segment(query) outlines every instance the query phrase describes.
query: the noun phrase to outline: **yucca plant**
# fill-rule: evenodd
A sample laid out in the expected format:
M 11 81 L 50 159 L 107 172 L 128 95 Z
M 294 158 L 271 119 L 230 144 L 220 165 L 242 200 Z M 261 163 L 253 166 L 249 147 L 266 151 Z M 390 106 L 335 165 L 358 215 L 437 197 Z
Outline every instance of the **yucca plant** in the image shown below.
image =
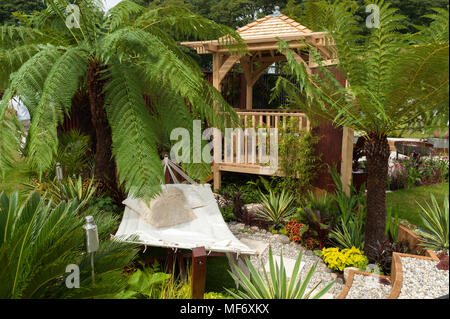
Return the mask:
M 95 178 L 114 189 L 125 182 L 126 192 L 132 190 L 137 197 L 153 194 L 160 190 L 160 183 L 165 180 L 158 150 L 171 148 L 170 132 L 175 128 L 185 128 L 192 131 L 192 119 L 204 120 L 212 127 L 222 128 L 238 119 L 236 114 L 219 93 L 205 78 L 199 67 L 179 46 L 173 37 L 204 40 L 218 37 L 232 52 L 245 50 L 242 40 L 234 30 L 199 16 L 182 7 L 145 8 L 131 1 L 122 1 L 106 13 L 102 9 L 102 0 L 76 0 L 79 11 L 79 25 L 75 27 L 67 22 L 65 12 L 69 2 L 65 0 L 46 0 L 47 9 L 28 15 L 20 15 L 21 26 L 0 26 L 0 90 L 6 89 L 0 105 L 0 169 L 3 175 L 20 147 L 15 123 L 4 116 L 9 100 L 18 94 L 31 113 L 31 125 L 25 148 L 27 160 L 35 170 L 41 173 L 49 169 L 58 147 L 57 127 L 72 108 L 72 99 L 76 93 L 82 92 L 88 100 L 96 141 L 94 158 L 95 164 Z M 209 174 L 211 165 L 183 163 L 185 169 L 192 177 L 201 179 Z M 116 182 L 116 165 L 119 178 Z
M 437 250 L 449 250 L 449 198 L 447 195 L 444 200 L 443 207 L 441 208 L 433 194 L 430 194 L 431 198 L 431 204 L 426 201 L 426 207 L 424 207 L 418 203 L 421 210 L 420 216 L 427 232 L 421 232 L 421 235 L 424 239 L 424 243 L 421 245 L 428 249 Z
M 327 19 L 324 28 L 329 33 L 328 49 L 339 58 L 337 67 L 346 79 L 346 86 L 337 80 L 333 70 L 323 64 L 323 58 L 315 48 L 305 43 L 310 51 L 310 62 L 318 63 L 318 68 L 312 73 L 307 68 L 308 63 L 302 63 L 285 41 L 280 42 L 280 51 L 287 56 L 287 63 L 283 73 L 288 75 L 278 79 L 275 91 L 287 93 L 293 107 L 305 111 L 314 123 L 324 119 L 333 121 L 335 125 L 346 127 L 362 133 L 365 139 L 364 153 L 367 159 L 367 220 L 365 230 L 365 251 L 369 252 L 372 246 L 385 240 L 386 200 L 385 194 L 390 148 L 387 139 L 389 134 L 409 125 L 420 123 L 425 126 L 433 119 L 439 119 L 446 124 L 448 119 L 449 85 L 449 16 L 448 9 L 435 9 L 435 13 L 427 16 L 432 21 L 428 27 L 423 27 L 415 34 L 403 34 L 399 31 L 405 28 L 405 19 L 389 3 L 382 0 L 366 0 L 365 4 L 377 5 L 379 12 L 379 27 L 369 29 L 362 35 L 355 13 L 355 1 L 329 1 L 327 13 L 331 19 Z
M 364 224 L 362 219 L 356 218 L 350 218 L 347 222 L 341 217 L 340 224 L 336 228 L 331 230 L 329 234 L 329 239 L 335 244 L 339 247 L 345 249 L 349 249 L 353 247 L 363 250 L 364 248 Z
M 86 212 L 94 216 L 98 228 L 100 243 L 99 250 L 94 254 L 95 272 L 95 284 L 91 279 L 91 270 L 90 255 L 86 253 L 85 241 L 86 235 L 83 227 L 85 220 L 77 201 L 61 202 L 55 207 L 37 192 L 32 193 L 26 200 L 20 202 L 17 191 L 9 196 L 4 193 L 0 193 L 0 265 L 0 282 L 0 298 L 102 298 L 114 295 L 123 289 L 126 283 L 123 268 L 132 262 L 136 256 L 137 252 L 133 245 L 110 240 L 110 233 L 116 229 L 118 224 L 118 218 L 111 214 L 92 212 Z M 80 272 L 80 288 L 68 289 L 64 281 L 68 275 L 65 268 L 71 264 L 78 265 Z
M 257 211 L 257 215 L 260 219 L 269 223 L 276 229 L 283 227 L 288 218 L 292 216 L 296 211 L 295 206 L 293 208 L 294 196 L 282 190 L 280 194 L 275 193 L 271 188 L 268 195 L 266 195 L 261 191 L 259 189 L 259 198 L 260 202 L 263 206 L 263 208 Z
M 268 275 L 263 265 L 263 273 L 258 272 L 253 265 L 247 258 L 246 262 L 247 266 L 250 271 L 250 276 L 246 276 L 238 266 L 234 265 L 237 275 L 230 273 L 234 280 L 239 283 L 239 289 L 236 293 L 227 289 L 228 293 L 238 299 L 318 299 L 327 293 L 331 289 L 335 282 L 334 280 L 328 284 L 322 289 L 316 292 L 316 290 L 322 282 L 321 280 L 313 287 L 307 291 L 308 286 L 317 266 L 317 263 L 312 266 L 303 280 L 301 278 L 300 266 L 303 252 L 300 252 L 289 280 L 288 280 L 283 260 L 283 253 L 280 254 L 280 265 L 274 260 L 271 247 L 269 247 L 269 263 L 270 271 Z

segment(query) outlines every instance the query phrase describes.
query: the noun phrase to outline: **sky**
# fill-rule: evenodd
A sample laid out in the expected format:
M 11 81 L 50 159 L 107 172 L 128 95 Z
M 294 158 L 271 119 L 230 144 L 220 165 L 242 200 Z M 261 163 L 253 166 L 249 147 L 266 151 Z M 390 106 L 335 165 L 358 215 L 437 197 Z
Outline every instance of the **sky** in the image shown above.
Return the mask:
M 105 9 L 108 10 L 113 7 L 118 3 L 122 1 L 123 0 L 103 0 L 105 4 Z

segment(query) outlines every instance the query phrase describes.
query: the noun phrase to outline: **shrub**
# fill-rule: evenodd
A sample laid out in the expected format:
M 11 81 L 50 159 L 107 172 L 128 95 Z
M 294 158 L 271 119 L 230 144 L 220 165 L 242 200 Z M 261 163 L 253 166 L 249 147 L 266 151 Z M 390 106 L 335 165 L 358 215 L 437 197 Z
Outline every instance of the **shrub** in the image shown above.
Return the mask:
M 220 209 L 222 216 L 225 222 L 229 222 L 237 220 L 236 219 L 234 213 L 234 207 L 232 206 L 226 206 L 222 208 L 222 206 Z
M 342 271 L 347 267 L 354 267 L 365 270 L 368 264 L 368 260 L 366 256 L 364 256 L 363 252 L 357 248 L 353 247 L 349 249 L 344 249 L 340 251 L 339 248 L 326 248 L 322 249 L 322 258 L 329 268 L 343 272 Z
M 281 251 L 280 264 L 274 261 L 271 247 L 269 247 L 269 260 L 270 270 L 268 275 L 264 268 L 263 274 L 259 273 L 248 259 L 246 261 L 248 268 L 250 271 L 250 276 L 246 276 L 235 264 L 234 266 L 238 275 L 237 276 L 230 272 L 230 274 L 239 284 L 239 289 L 237 293 L 231 291 L 226 289 L 229 294 L 238 299 L 318 299 L 331 289 L 335 282 L 333 281 L 322 289 L 313 295 L 320 283 L 313 287 L 310 291 L 306 293 L 307 287 L 317 267 L 317 263 L 312 266 L 302 282 L 300 268 L 302 257 L 302 252 L 300 252 L 289 280 L 288 282 L 283 260 L 283 255 Z
M 431 196 L 431 205 L 426 202 L 426 208 L 418 204 L 421 209 L 420 217 L 427 232 L 422 232 L 421 234 L 424 239 L 424 244 L 422 244 L 425 248 L 435 250 L 449 250 L 449 200 L 448 196 L 444 199 L 443 208 L 440 207 L 432 193 Z
M 289 237 L 290 241 L 297 242 L 301 242 L 302 238 L 302 235 L 307 231 L 309 227 L 307 225 L 300 223 L 295 219 L 293 219 L 286 225 L 285 229 Z
M 389 167 L 388 176 L 388 189 L 394 190 L 408 188 L 415 186 L 440 183 L 448 181 L 449 171 L 449 165 L 448 158 L 444 157 L 440 158 L 421 158 L 416 156 L 404 159 L 395 160 L 393 165 Z
M 371 253 L 367 256 L 371 262 L 376 264 L 380 266 L 385 274 L 390 274 L 391 270 L 393 252 L 404 253 L 412 253 L 417 255 L 420 253 L 417 251 L 414 252 L 409 249 L 409 245 L 407 241 L 392 242 L 388 240 L 382 242 L 377 242 L 377 245 L 370 247 L 372 248 Z
M 276 194 L 270 189 L 268 197 L 260 191 L 260 201 L 264 208 L 256 213 L 260 219 L 267 222 L 271 224 L 274 229 L 279 229 L 283 227 L 289 217 L 290 217 L 295 213 L 295 209 L 292 205 L 294 200 L 293 196 L 283 190 L 280 194 Z

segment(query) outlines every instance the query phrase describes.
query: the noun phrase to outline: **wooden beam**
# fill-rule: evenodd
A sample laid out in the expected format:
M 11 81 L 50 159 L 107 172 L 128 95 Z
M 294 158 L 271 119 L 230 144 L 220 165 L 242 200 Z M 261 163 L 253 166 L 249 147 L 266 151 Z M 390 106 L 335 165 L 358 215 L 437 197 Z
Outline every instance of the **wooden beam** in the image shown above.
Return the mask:
M 221 91 L 221 85 L 220 76 L 221 58 L 221 54 L 215 53 L 213 55 L 213 85 L 220 93 Z
M 203 299 L 204 295 L 206 279 L 206 266 L 207 256 L 206 251 L 204 247 L 197 247 L 192 250 L 192 269 L 191 276 L 192 274 L 191 283 L 191 293 L 192 299 Z
M 224 61 L 220 67 L 219 72 L 219 80 L 218 78 L 219 84 L 222 82 L 226 75 L 236 63 L 237 62 L 239 61 L 240 57 L 241 56 L 235 55 L 231 55 L 233 56 L 228 56 L 225 61 Z
M 340 64 L 338 59 L 330 59 L 321 62 L 322 66 L 331 66 Z M 319 64 L 314 62 L 310 62 L 309 65 L 310 68 L 315 68 L 319 67 Z
M 341 155 L 342 159 L 341 164 L 341 180 L 343 187 L 344 192 L 348 195 L 350 195 L 350 187 L 352 180 L 352 170 L 353 152 L 353 148 L 354 134 L 353 130 L 347 127 L 343 127 L 342 147 L 342 151 Z
M 273 64 L 275 62 L 263 62 L 261 66 L 256 70 L 252 73 L 251 86 L 253 87 L 256 82 L 259 78 L 269 66 Z

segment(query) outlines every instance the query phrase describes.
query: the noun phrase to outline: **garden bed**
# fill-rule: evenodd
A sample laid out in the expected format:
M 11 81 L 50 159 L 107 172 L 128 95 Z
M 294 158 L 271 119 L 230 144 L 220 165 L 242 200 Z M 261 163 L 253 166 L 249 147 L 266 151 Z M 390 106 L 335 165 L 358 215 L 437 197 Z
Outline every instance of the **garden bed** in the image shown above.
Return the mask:
M 400 224 L 398 240 L 407 242 L 410 250 L 418 252 L 420 254 L 407 254 L 394 252 L 392 257 L 391 276 L 386 276 L 350 269 L 348 275 L 343 291 L 339 294 L 338 299 L 353 299 L 358 298 L 369 299 L 426 298 L 436 298 L 449 293 L 448 288 L 449 274 L 448 270 L 440 270 L 435 267 L 440 261 L 437 255 L 433 250 L 425 249 L 420 245 L 422 241 L 421 237 L 403 225 Z M 391 284 L 388 286 L 386 280 L 389 280 Z

